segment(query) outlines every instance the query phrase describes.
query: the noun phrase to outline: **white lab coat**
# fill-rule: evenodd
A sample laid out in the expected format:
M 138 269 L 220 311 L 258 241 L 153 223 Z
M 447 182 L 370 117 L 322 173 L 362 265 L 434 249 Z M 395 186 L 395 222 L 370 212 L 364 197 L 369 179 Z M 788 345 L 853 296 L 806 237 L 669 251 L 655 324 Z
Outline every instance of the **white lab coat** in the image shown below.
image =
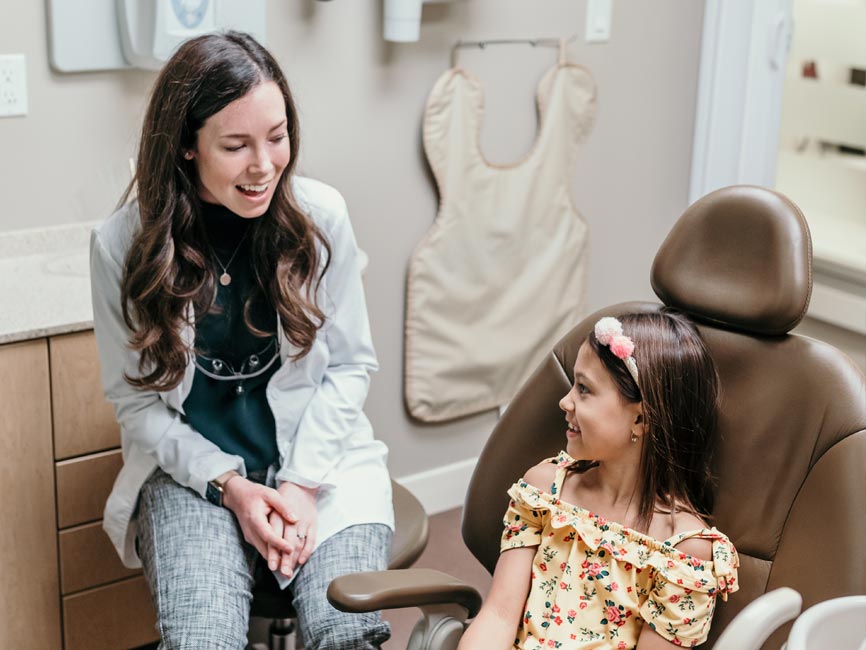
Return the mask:
M 332 260 L 319 289 L 318 299 L 327 319 L 308 354 L 296 362 L 287 358 L 297 349 L 289 343 L 279 327 L 282 365 L 269 381 L 266 394 L 275 419 L 280 465 L 277 482 L 290 481 L 309 487 L 319 487 L 317 545 L 347 526 L 364 523 L 382 523 L 394 529 L 390 479 L 386 467 L 387 447 L 373 437 L 372 427 L 362 410 L 368 391 L 370 373 L 378 368 L 370 333 L 359 263 L 359 254 L 343 197 L 333 188 L 310 178 L 295 177 L 292 182 L 299 204 L 319 226 L 331 246 Z M 226 453 L 182 420 L 183 404 L 191 388 L 195 372 L 192 356 L 181 383 L 169 392 L 139 391 L 123 380 L 123 374 L 138 375 L 138 354 L 127 348 L 130 333 L 121 316 L 120 287 L 123 265 L 132 237 L 140 226 L 137 203 L 133 200 L 91 232 L 91 275 L 95 332 L 106 398 L 113 404 L 120 427 L 124 464 L 106 504 L 103 525 L 127 568 L 142 566 L 135 550 L 136 523 L 133 516 L 141 486 L 158 465 L 178 482 L 204 496 L 208 481 L 231 469 L 246 475 L 242 457 Z M 192 326 L 181 332 L 186 342 L 195 340 Z

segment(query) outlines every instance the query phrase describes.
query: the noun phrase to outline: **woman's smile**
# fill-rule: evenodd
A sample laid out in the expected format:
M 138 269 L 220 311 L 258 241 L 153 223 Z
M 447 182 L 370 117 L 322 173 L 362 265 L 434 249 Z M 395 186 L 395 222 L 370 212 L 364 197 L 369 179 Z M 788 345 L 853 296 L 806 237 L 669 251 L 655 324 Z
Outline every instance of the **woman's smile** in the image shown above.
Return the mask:
M 246 184 L 236 185 L 236 188 L 242 193 L 247 196 L 257 196 L 263 194 L 268 189 L 269 181 L 264 183 L 256 184 Z
M 235 187 L 243 197 L 253 203 L 258 203 L 268 198 L 268 193 L 269 183 L 253 185 L 252 184 L 236 185 Z

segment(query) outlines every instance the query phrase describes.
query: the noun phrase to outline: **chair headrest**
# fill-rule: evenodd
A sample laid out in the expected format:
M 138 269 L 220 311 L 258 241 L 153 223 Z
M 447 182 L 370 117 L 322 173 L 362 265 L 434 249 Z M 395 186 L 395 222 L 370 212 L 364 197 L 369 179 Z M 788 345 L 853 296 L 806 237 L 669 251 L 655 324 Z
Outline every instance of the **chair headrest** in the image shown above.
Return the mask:
M 812 247 L 808 226 L 802 213 L 794 203 L 781 194 L 762 187 L 741 185 L 716 190 L 691 205 L 675 224 L 654 259 L 651 276 L 652 288 L 663 303 L 687 312 L 699 320 L 761 335 L 783 335 L 795 327 L 805 315 L 810 300 L 812 284 Z

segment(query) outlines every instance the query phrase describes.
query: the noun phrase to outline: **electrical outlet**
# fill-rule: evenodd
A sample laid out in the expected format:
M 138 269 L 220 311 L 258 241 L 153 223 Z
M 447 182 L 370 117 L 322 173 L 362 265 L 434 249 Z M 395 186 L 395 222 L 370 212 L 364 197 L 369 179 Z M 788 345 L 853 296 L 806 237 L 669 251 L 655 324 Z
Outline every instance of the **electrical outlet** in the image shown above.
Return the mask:
M 22 53 L 18 55 L 0 55 L 0 117 L 23 116 L 27 114 L 26 58 Z

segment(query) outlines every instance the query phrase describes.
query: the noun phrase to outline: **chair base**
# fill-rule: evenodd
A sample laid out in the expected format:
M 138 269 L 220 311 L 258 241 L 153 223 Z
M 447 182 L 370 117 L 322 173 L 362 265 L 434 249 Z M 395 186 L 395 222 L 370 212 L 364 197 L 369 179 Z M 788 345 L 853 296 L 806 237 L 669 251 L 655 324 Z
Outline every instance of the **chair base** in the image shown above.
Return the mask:
M 293 635 L 295 628 L 293 619 L 273 619 L 269 629 L 269 650 L 295 650 Z
M 422 617 L 415 625 L 408 641 L 407 650 L 455 650 L 465 629 L 465 622 L 468 612 L 464 607 L 452 604 L 446 605 L 430 605 L 421 607 Z
M 287 618 L 266 619 L 259 617 L 250 619 L 250 641 L 244 650 L 303 650 L 299 637 L 296 633 L 295 619 Z

